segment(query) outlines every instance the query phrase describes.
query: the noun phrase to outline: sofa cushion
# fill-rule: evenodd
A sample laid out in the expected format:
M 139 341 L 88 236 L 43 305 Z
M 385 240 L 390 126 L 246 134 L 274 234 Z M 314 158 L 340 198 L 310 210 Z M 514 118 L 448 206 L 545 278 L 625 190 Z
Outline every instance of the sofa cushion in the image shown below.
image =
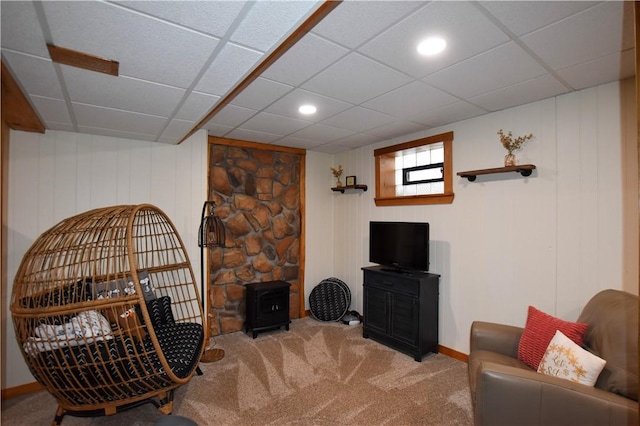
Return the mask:
M 638 296 L 618 290 L 604 290 L 593 297 L 582 310 L 578 320 L 590 324 L 584 339 L 584 345 L 592 352 L 608 362 L 594 386 L 638 401 Z
M 605 365 L 606 361 L 590 353 L 574 343 L 560 331 L 556 331 L 541 361 L 537 371 L 544 374 L 569 380 L 589 386 L 594 386 L 598 377 Z
M 582 345 L 583 338 L 587 328 L 587 324 L 582 322 L 574 322 L 566 321 L 543 312 L 530 305 L 528 309 L 528 314 L 524 330 L 518 346 L 518 359 L 526 364 L 536 371 L 546 350 L 556 331 L 559 330 L 571 340 L 578 345 Z

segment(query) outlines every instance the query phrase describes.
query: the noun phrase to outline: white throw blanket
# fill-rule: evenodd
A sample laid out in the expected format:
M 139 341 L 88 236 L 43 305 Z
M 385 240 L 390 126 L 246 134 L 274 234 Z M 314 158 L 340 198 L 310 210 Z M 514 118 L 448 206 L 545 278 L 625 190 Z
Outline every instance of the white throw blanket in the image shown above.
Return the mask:
M 93 310 L 80 313 L 72 318 L 70 322 L 60 325 L 42 324 L 35 329 L 36 337 L 29 337 L 28 341 L 24 343 L 23 347 L 28 354 L 35 356 L 40 352 L 48 351 L 69 346 L 75 346 L 83 344 L 89 344 L 94 342 L 112 338 L 110 325 L 107 319 L 100 312 Z

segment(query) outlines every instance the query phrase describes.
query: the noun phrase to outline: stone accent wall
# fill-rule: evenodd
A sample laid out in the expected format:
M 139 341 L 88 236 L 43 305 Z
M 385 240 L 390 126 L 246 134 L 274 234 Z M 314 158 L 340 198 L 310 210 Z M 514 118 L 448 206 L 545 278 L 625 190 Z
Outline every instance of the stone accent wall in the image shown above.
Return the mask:
M 215 215 L 221 218 L 226 228 L 226 247 L 210 249 L 209 330 L 211 336 L 243 330 L 245 316 L 245 284 L 280 279 L 291 284 L 290 307 L 290 318 L 297 318 L 299 313 L 300 236 L 300 156 L 295 154 L 210 144 L 210 166 L 209 199 L 215 202 Z

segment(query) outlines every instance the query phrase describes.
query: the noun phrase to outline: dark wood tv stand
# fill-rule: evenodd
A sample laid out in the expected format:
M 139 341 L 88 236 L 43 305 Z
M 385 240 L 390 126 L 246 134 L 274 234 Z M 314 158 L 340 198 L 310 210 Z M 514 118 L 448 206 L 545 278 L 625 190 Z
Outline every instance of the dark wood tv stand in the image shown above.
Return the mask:
M 396 271 L 382 266 L 363 267 L 364 280 L 363 337 L 370 338 L 395 349 L 413 356 L 416 361 L 421 361 L 424 355 L 430 352 L 438 353 L 438 345 L 439 275 L 423 272 Z

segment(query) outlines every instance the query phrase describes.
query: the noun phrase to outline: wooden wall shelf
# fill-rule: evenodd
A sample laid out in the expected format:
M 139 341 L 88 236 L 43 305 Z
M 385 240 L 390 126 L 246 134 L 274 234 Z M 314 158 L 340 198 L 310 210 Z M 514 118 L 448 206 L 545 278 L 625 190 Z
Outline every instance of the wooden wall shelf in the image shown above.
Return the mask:
M 347 190 L 361 190 L 365 192 L 366 192 L 368 188 L 367 185 L 358 184 L 358 185 L 345 186 L 337 187 L 332 187 L 331 190 L 335 192 L 339 192 L 344 193 L 346 189 Z
M 526 177 L 531 175 L 533 170 L 536 169 L 536 166 L 532 164 L 522 164 L 524 165 L 511 166 L 496 168 L 474 170 L 470 171 L 458 172 L 457 175 L 461 177 L 466 178 L 471 182 L 475 181 L 478 175 L 491 174 L 514 172 L 520 173 L 522 176 Z

